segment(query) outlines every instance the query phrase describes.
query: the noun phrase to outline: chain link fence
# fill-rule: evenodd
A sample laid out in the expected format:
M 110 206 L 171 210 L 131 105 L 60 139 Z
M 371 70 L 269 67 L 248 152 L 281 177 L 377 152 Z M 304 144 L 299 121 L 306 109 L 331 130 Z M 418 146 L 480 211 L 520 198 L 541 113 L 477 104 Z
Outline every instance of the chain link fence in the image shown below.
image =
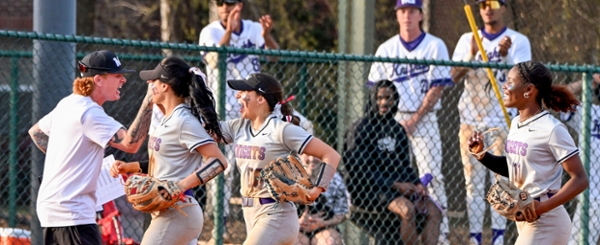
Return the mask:
M 0 201 L 0 226 L 31 230 L 36 234 L 33 202 L 39 185 L 36 180 L 43 166 L 43 157 L 29 138 L 28 129 L 42 116 L 49 112 L 61 98 L 71 93 L 71 84 L 76 74 L 76 62 L 89 52 L 102 49 L 113 50 L 127 69 L 153 69 L 166 54 L 182 57 L 190 64 L 201 68 L 208 76 L 208 83 L 219 95 L 219 106 L 222 119 L 238 117 L 233 92 L 220 86 L 225 78 L 237 78 L 259 71 L 272 74 L 281 81 L 285 89 L 285 97 L 295 94 L 295 99 L 290 102 L 298 113 L 311 122 L 313 134 L 346 155 L 350 146 L 348 135 L 356 131 L 356 123 L 366 116 L 365 109 L 370 93 L 367 84 L 370 67 L 375 62 L 400 64 L 396 67 L 429 67 L 433 65 L 444 67 L 467 66 L 477 69 L 487 66 L 505 73 L 510 66 L 499 64 L 464 63 L 436 60 L 415 60 L 307 52 L 261 50 L 207 47 L 180 43 L 164 43 L 116 39 L 0 31 L 0 111 L 1 137 L 0 168 Z M 386 158 L 390 142 L 377 142 L 380 148 L 361 149 L 366 156 L 358 164 L 393 178 L 402 178 L 410 167 L 421 180 L 427 180 L 427 172 L 419 171 L 419 157 L 439 157 L 441 161 L 440 170 L 428 190 L 432 197 L 438 201 L 445 219 L 433 234 L 424 224 L 421 218 L 436 214 L 436 209 L 417 209 L 414 230 L 427 237 L 439 232 L 453 244 L 469 244 L 469 235 L 464 168 L 459 147 L 460 112 L 457 106 L 464 88 L 463 82 L 444 88 L 439 105 L 430 114 L 430 118 L 437 118 L 437 127 L 420 128 L 423 137 L 434 137 L 438 133 L 442 152 L 433 152 L 429 146 L 411 145 L 415 141 L 404 138 L 403 153 L 408 159 L 406 165 L 402 165 L 402 159 Z M 345 161 L 339 167 L 340 181 L 336 185 L 343 194 L 324 192 L 323 206 L 327 207 L 327 211 L 303 207 L 299 213 L 299 223 L 309 214 L 331 216 L 340 214 L 346 217 L 345 221 L 330 228 L 339 233 L 345 244 L 400 244 L 400 231 L 407 228 L 402 219 L 376 200 L 383 187 L 371 182 L 368 188 L 356 188 L 355 180 L 369 181 L 368 176 L 348 168 Z M 199 242 L 203 244 L 213 241 L 240 244 L 245 240 L 246 233 L 241 206 L 239 171 L 231 167 L 224 178 L 224 212 L 214 212 L 214 207 L 220 203 L 214 192 L 221 190 L 216 180 L 206 187 L 196 187 L 195 194 L 205 213 L 205 224 Z M 104 104 L 106 112 L 124 125 L 131 125 L 146 90 L 146 82 L 140 80 L 137 74 L 131 74 L 121 90 L 121 100 Z M 582 114 L 562 115 L 563 119 L 573 126 L 572 133 L 577 143 L 585 137 L 590 137 L 590 183 L 600 182 L 593 170 L 599 167 L 600 109 L 594 104 L 590 113 L 589 135 L 582 137 L 582 127 L 573 119 Z M 115 201 L 115 208 L 120 211 L 118 222 L 123 229 L 122 237 L 140 242 L 150 217 L 134 210 L 122 197 Z M 598 67 L 549 65 L 557 84 L 569 84 L 582 78 L 582 74 L 600 72 Z M 484 244 L 489 244 L 492 238 L 490 211 L 486 201 L 480 208 Z M 127 154 L 108 147 L 105 154 L 126 161 L 148 160 L 147 149 L 143 146 L 137 154 Z M 53 63 L 55 57 L 68 57 L 72 63 L 51 64 L 67 72 L 62 74 L 49 70 L 39 70 L 45 55 Z M 590 185 L 589 216 L 592 225 L 597 222 L 598 186 Z M 509 222 L 504 242 L 511 245 L 517 235 L 513 222 Z M 578 233 L 595 232 L 599 227 L 591 225 L 585 231 L 578 222 L 574 226 Z M 377 168 L 368 164 L 377 157 L 390 165 Z M 477 99 L 495 101 L 494 93 L 481 93 Z M 572 215 L 579 206 L 575 200 L 565 205 Z M 367 140 L 378 136 L 375 132 L 366 131 L 362 136 Z M 469 113 L 482 113 L 485 107 L 466 108 Z M 307 237 L 319 239 L 322 233 L 304 232 Z M 587 95 L 588 102 L 598 103 L 596 90 L 594 96 Z M 54 77 L 68 77 L 65 81 L 48 83 Z M 406 197 L 418 206 L 419 198 Z M 219 225 L 223 230 L 212 232 L 215 224 Z M 441 74 L 432 73 L 432 79 L 440 78 Z M 224 148 L 228 157 L 233 160 L 228 148 Z M 227 57 L 228 63 L 224 62 L 217 57 Z M 218 76 L 218 71 L 226 71 L 224 76 Z M 480 177 L 488 178 L 485 170 Z M 399 132 L 388 132 L 394 137 Z M 109 229 L 103 234 L 115 233 Z M 52 45 L 67 46 L 59 49 Z M 440 200 L 445 194 L 447 201 Z M 39 50 L 48 47 L 53 50 Z

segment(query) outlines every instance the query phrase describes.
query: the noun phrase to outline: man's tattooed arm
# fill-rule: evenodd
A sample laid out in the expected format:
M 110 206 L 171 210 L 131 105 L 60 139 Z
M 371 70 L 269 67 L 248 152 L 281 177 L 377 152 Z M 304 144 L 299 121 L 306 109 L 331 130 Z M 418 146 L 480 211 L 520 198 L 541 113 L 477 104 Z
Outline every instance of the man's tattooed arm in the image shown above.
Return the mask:
M 137 115 L 129 129 L 123 128 L 119 129 L 113 137 L 109 143 L 111 146 L 129 153 L 133 153 L 137 152 L 145 140 L 147 136 L 151 122 L 153 101 L 152 96 L 150 89 L 149 90 L 141 105 Z
M 46 153 L 46 151 L 48 144 L 49 136 L 42 132 L 37 123 L 29 129 L 29 133 L 35 145 L 44 153 Z
M 151 122 L 152 112 L 152 104 L 153 106 L 152 96 L 147 95 L 144 99 L 142 104 L 134 121 L 130 127 L 128 131 L 128 135 L 130 136 L 130 144 L 135 144 L 141 141 L 144 141 L 148 133 Z

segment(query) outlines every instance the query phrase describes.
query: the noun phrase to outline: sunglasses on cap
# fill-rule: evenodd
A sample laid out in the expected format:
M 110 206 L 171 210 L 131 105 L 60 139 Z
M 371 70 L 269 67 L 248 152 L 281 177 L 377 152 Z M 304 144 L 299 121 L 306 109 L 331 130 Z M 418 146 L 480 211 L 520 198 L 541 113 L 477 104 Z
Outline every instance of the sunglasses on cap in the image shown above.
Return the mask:
M 494 9 L 499 9 L 502 5 L 503 4 L 499 1 L 484 1 L 479 3 L 479 8 L 481 9 L 485 9 L 489 6 L 490 8 L 496 10 Z
M 238 3 L 242 1 L 236 0 L 233 1 L 229 0 L 216 0 L 216 5 L 220 7 L 221 6 L 225 5 L 230 6 L 236 5 Z
M 80 72 L 85 73 L 89 71 L 90 69 L 102 71 L 106 71 L 107 72 L 111 70 L 110 68 L 96 67 L 88 66 L 82 62 L 80 61 L 78 61 L 78 67 Z

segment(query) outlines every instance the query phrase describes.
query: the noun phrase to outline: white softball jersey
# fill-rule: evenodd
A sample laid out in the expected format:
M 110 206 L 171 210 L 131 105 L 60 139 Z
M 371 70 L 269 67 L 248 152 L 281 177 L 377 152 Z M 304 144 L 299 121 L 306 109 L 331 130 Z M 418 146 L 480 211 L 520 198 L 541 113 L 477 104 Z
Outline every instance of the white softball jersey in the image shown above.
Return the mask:
M 110 140 L 119 129 L 123 126 L 105 113 L 102 107 L 96 103 L 89 97 L 72 94 L 62 99 L 53 110 L 38 122 L 39 127 L 49 138 L 43 173 L 43 178 L 38 195 L 37 204 L 37 213 L 42 227 L 59 227 L 92 224 L 96 224 L 96 198 L 97 180 L 99 176 L 104 155 L 104 150 Z
M 184 103 L 177 106 L 173 111 L 170 116 L 163 118 L 159 125 L 151 132 L 148 142 L 148 150 L 152 167 L 152 175 L 158 179 L 165 180 L 178 181 L 188 176 L 200 167 L 203 161 L 201 154 L 196 151 L 196 147 L 215 142 L 212 138 L 206 131 L 198 119 L 192 115 L 189 105 Z
M 487 74 L 487 69 L 472 69 L 467 74 L 464 85 L 465 87 L 458 104 L 461 123 L 471 125 L 493 127 L 506 127 L 506 121 L 500 105 Z M 485 50 L 490 63 L 498 63 L 515 64 L 531 60 L 531 49 L 529 40 L 526 36 L 509 28 L 506 28 L 497 34 L 491 34 L 487 33 L 483 30 L 477 31 L 482 39 L 482 44 Z M 452 57 L 452 61 L 462 61 L 470 54 L 471 42 L 474 33 L 470 32 L 462 35 L 458 42 Z M 496 77 L 496 81 L 500 90 L 500 94 L 503 94 L 502 86 L 507 80 L 507 75 L 509 70 L 502 70 L 492 69 Z M 499 43 L 504 37 L 508 37 L 513 41 L 506 57 L 502 57 L 499 53 Z M 473 62 L 483 62 L 480 50 L 474 57 Z M 513 109 L 507 109 L 511 117 L 516 116 L 517 112 Z
M 247 48 L 257 48 L 264 49 L 265 45 L 265 41 L 262 35 L 262 27 L 260 23 L 242 19 L 240 33 L 232 33 L 230 43 L 230 47 Z M 259 56 L 255 55 L 239 54 L 228 54 L 227 61 L 227 73 L 226 80 L 242 79 L 250 74 L 260 72 L 260 67 Z M 199 45 L 210 46 L 217 46 L 225 32 L 225 28 L 219 20 L 211 23 L 202 29 L 199 39 Z M 225 84 L 222 85 L 226 87 L 226 108 L 227 120 L 231 119 L 238 118 L 241 106 L 235 97 L 235 91 Z M 212 68 L 210 65 L 206 66 L 207 84 L 215 94 L 218 90 L 218 68 Z M 200 52 L 206 58 L 207 52 Z M 205 60 L 206 64 L 209 61 Z
M 392 63 L 386 62 L 375 62 L 371 67 L 368 79 L 369 86 L 380 80 L 386 79 L 394 82 L 400 95 L 399 108 L 399 112 L 416 112 L 420 106 L 426 94 L 431 87 L 435 86 L 454 85 L 450 78 L 450 68 L 441 66 Z M 401 40 L 400 36 L 396 35 L 380 45 L 375 54 L 380 57 L 419 59 L 449 60 L 447 48 L 442 40 L 430 34 L 423 32 L 422 35 L 415 40 L 408 43 Z M 442 108 L 439 100 L 434 107 L 434 110 Z
M 290 123 L 283 121 L 274 114 L 271 114 L 266 120 L 259 130 L 252 129 L 250 121 L 246 119 L 238 119 L 221 122 L 221 128 L 227 143 L 234 143 L 234 148 L 237 166 L 241 174 L 241 194 L 245 197 L 254 197 L 269 198 L 270 196 L 263 181 L 261 180 L 260 175 L 261 170 L 274 160 L 287 157 L 291 153 L 302 154 L 303 150 L 313 137 L 307 131 L 300 127 Z
M 528 192 L 535 198 L 547 193 L 556 193 L 561 187 L 562 163 L 579 152 L 565 125 L 553 116 L 547 111 L 543 111 L 521 123 L 519 121 L 520 116 L 515 117 L 512 121 L 510 130 L 505 145 L 505 153 L 507 160 L 510 180 L 519 188 Z

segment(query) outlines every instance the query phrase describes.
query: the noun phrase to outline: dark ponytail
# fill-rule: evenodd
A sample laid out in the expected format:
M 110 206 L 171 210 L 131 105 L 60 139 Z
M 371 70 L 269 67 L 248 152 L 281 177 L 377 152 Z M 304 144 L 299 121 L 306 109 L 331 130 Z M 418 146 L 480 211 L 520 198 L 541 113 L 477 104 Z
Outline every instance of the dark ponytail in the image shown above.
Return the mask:
M 539 92 L 536 99 L 541 105 L 543 103 L 546 107 L 555 111 L 569 112 L 575 110 L 576 106 L 580 104 L 576 97 L 564 86 L 552 85 L 553 78 L 551 72 L 542 64 L 538 62 L 529 61 L 516 64 L 518 69 L 518 70 L 523 81 L 533 84 Z
M 206 87 L 205 78 L 201 75 L 192 74 L 192 76 L 189 87 L 190 95 L 191 99 L 190 103 L 192 110 L 191 109 L 192 114 L 200 120 L 201 117 L 204 122 L 204 127 L 209 134 L 218 142 L 221 142 L 223 139 L 223 135 L 221 131 L 215 107 L 214 97 L 211 91 Z
M 204 127 L 209 135 L 219 142 L 222 141 L 223 137 L 219 124 L 212 92 L 206 87 L 205 80 L 205 75 L 196 67 L 191 68 L 184 60 L 178 57 L 171 56 L 166 58 L 161 61 L 162 68 L 169 74 L 169 79 L 162 81 L 170 85 L 175 95 L 182 98 L 191 98 L 190 102 L 191 112 L 199 121 L 204 122 Z
M 282 120 L 290 122 L 298 126 L 300 125 L 300 118 L 297 116 L 293 115 L 293 111 L 294 111 L 292 107 L 289 103 L 282 103 L 280 109 L 283 116 Z

